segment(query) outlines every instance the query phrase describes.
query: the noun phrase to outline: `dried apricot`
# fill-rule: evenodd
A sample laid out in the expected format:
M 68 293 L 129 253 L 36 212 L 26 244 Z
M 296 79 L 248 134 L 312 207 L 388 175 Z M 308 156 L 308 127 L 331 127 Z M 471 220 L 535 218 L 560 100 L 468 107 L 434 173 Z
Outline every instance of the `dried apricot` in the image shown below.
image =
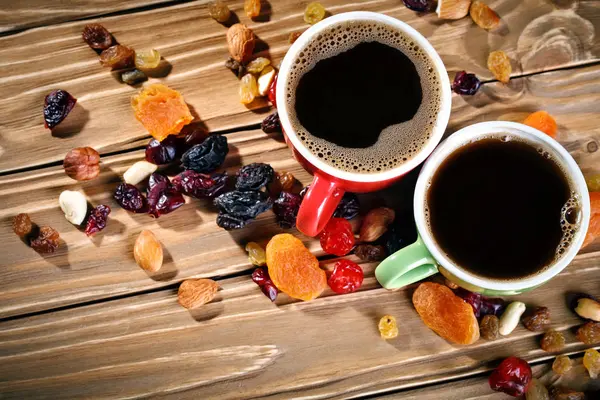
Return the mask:
M 552 116 L 548 112 L 544 111 L 538 111 L 531 114 L 524 120 L 524 124 L 539 130 L 545 133 L 550 137 L 555 138 L 557 133 L 557 126 L 556 122 Z
M 153 84 L 146 87 L 137 95 L 133 97 L 131 102 L 136 117 L 155 139 L 161 141 L 170 135 L 179 133 L 183 127 L 193 120 L 191 113 L 181 94 L 165 85 L 161 84 Z
M 457 296 L 446 286 L 430 282 L 424 282 L 414 292 L 412 300 L 417 312 L 427 326 L 443 338 L 457 344 L 471 344 L 478 340 L 480 336 L 479 326 L 472 307 Z
M 320 269 L 318 260 L 304 245 L 300 240 L 290 234 L 278 234 L 273 237 L 266 246 L 266 255 L 268 270 L 271 279 L 277 288 L 291 297 L 306 301 L 316 298 L 324 291 L 327 286 L 327 279 L 325 271 Z
M 593 242 L 596 238 L 600 237 L 600 192 L 590 192 L 591 208 L 591 216 L 586 236 L 582 245 L 582 249 Z
M 471 3 L 470 10 L 470 15 L 473 21 L 480 27 L 487 30 L 491 30 L 497 27 L 500 22 L 500 18 L 497 13 L 484 3 L 480 1 L 476 0 Z
M 491 53 L 490 52 L 487 63 L 488 68 L 493 74 L 496 79 L 505 84 L 509 82 L 512 69 L 509 57 L 502 51 L 495 51 Z

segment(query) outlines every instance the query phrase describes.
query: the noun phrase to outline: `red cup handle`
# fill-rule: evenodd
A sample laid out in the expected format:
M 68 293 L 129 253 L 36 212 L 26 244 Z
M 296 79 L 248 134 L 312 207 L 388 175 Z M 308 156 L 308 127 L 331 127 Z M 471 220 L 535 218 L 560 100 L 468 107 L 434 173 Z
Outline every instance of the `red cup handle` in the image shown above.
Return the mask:
M 297 228 L 306 235 L 313 237 L 318 235 L 323 229 L 332 216 L 344 194 L 344 190 L 339 187 L 336 183 L 326 178 L 318 173 L 315 173 L 312 183 L 306 193 L 300 207 L 297 218 Z

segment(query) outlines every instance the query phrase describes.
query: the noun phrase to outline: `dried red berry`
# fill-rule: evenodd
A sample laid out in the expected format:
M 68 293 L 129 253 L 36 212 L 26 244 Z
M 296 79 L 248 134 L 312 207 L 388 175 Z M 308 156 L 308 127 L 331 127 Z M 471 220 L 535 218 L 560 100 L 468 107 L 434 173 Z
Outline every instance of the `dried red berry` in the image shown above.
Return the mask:
M 138 213 L 143 213 L 147 212 L 147 202 L 140 191 L 133 185 L 125 183 L 121 183 L 116 189 L 113 197 L 120 206 L 124 209 L 131 212 Z
M 489 384 L 492 390 L 503 392 L 515 397 L 518 397 L 524 395 L 530 385 L 532 378 L 532 371 L 528 363 L 525 361 L 516 357 L 508 357 L 494 370 L 489 379 Z
M 45 125 L 46 128 L 52 129 L 64 120 L 70 112 L 78 100 L 75 98 L 65 90 L 58 89 L 53 91 L 46 96 L 43 110 Z
M 480 89 L 481 83 L 479 79 L 474 75 L 476 74 L 466 73 L 466 71 L 461 71 L 456 74 L 452 86 L 452 90 L 456 93 L 462 95 L 473 95 Z
M 173 178 L 172 183 L 178 192 L 183 193 L 189 196 L 197 198 L 212 198 L 216 197 L 225 191 L 227 185 L 228 177 L 227 173 L 218 173 L 211 176 L 199 173 L 192 170 L 186 170 Z
M 320 234 L 320 242 L 323 249 L 326 253 L 339 256 L 343 256 L 349 253 L 355 245 L 355 240 L 350 223 L 343 218 L 332 218 L 328 223 Z
M 487 298 L 478 293 L 471 292 L 462 288 L 455 290 L 455 294 L 462 298 L 466 302 L 472 306 L 476 317 L 479 318 L 488 315 L 499 315 L 503 311 L 505 304 L 504 300 L 499 298 Z
M 281 123 L 277 111 L 276 111 L 270 115 L 263 120 L 261 124 L 261 129 L 266 133 L 276 133 L 274 132 L 280 133 L 282 132 Z
M 82 32 L 82 37 L 85 42 L 93 49 L 97 49 L 104 50 L 108 48 L 112 45 L 113 40 L 112 36 L 108 30 L 100 24 L 94 23 L 85 26 Z
M 328 280 L 328 285 L 335 293 L 342 294 L 354 292 L 360 288 L 363 282 L 364 276 L 362 268 L 357 264 L 349 260 L 343 259 L 337 262 L 331 275 Z
M 177 152 L 179 144 L 179 140 L 175 135 L 170 135 L 162 141 L 152 139 L 148 144 L 145 151 L 145 157 L 148 162 L 158 165 L 168 164 L 174 161 L 177 157 Z
M 269 100 L 274 107 L 277 108 L 276 99 L 276 88 L 277 84 L 278 74 L 276 74 L 272 82 L 267 95 Z
M 252 280 L 260 287 L 262 291 L 271 301 L 275 301 L 277 297 L 278 291 L 271 279 L 266 268 L 256 268 L 252 274 Z
M 90 236 L 104 229 L 107 222 L 107 218 L 111 211 L 110 207 L 106 205 L 97 205 L 91 212 L 88 218 L 85 230 L 85 233 Z
M 273 207 L 273 211 L 276 215 L 276 219 L 280 227 L 285 229 L 289 229 L 295 226 L 297 216 L 302 199 L 299 195 L 283 191 L 274 202 Z
M 185 203 L 183 196 L 179 193 L 166 176 L 156 172 L 150 175 L 147 192 L 148 209 L 149 214 L 156 218 L 160 217 L 160 215 L 167 214 L 179 208 Z

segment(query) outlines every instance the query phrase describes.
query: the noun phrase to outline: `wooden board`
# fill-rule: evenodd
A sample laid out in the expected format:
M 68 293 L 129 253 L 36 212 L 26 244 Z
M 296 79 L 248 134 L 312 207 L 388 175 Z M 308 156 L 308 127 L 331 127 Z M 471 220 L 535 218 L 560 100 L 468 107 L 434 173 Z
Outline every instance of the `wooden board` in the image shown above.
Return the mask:
M 105 154 L 113 151 L 135 148 L 146 143 L 148 134 L 134 118 L 129 104 L 130 97 L 140 89 L 122 84 L 106 69 L 101 67 L 94 52 L 81 41 L 81 29 L 89 20 L 43 27 L 0 38 L 0 84 L 4 91 L 0 103 L 0 173 L 62 160 L 67 151 L 74 147 L 90 146 Z M 576 2 L 571 8 L 555 5 L 545 0 L 496 0 L 490 2 L 502 17 L 507 26 L 495 33 L 489 33 L 479 28 L 468 18 L 456 21 L 441 21 L 434 13 L 421 14 L 408 10 L 399 0 L 373 0 L 350 3 L 342 0 L 324 0 L 323 4 L 333 14 L 356 10 L 365 10 L 382 12 L 407 22 L 427 37 L 440 54 L 450 74 L 466 69 L 487 80 L 492 78 L 485 65 L 490 50 L 505 50 L 514 60 L 514 76 L 550 69 L 596 62 L 600 55 L 600 42 L 593 39 L 600 26 L 600 3 L 592 0 Z M 232 129 L 260 122 L 269 110 L 265 107 L 249 110 L 238 102 L 238 80 L 222 65 L 228 56 L 225 39 L 226 28 L 211 19 L 203 2 L 193 2 L 140 12 L 97 19 L 114 33 L 118 41 L 138 49 L 157 48 L 170 65 L 168 77 L 150 79 L 159 80 L 181 91 L 199 118 L 212 130 Z M 302 17 L 306 1 L 296 2 L 273 0 L 259 23 L 251 21 L 241 12 L 242 1 L 228 2 L 241 21 L 249 25 L 263 42 L 261 55 L 269 55 L 277 65 L 289 47 L 288 38 L 290 33 L 307 29 Z M 44 128 L 41 110 L 45 95 L 55 88 L 65 89 L 79 99 L 77 107 L 67 121 L 52 135 Z
M 540 335 L 518 327 L 511 335 L 492 342 L 482 340 L 468 347 L 451 345 L 436 335 L 424 325 L 412 307 L 411 296 L 415 285 L 396 291 L 388 291 L 379 287 L 373 276 L 374 263 L 363 263 L 365 281 L 359 292 L 337 296 L 328 289 L 323 296 L 310 302 L 296 302 L 282 293 L 273 305 L 247 275 L 219 281 L 221 288 L 213 302 L 191 311 L 178 306 L 174 289 L 0 323 L 0 392 L 5 399 L 68 398 L 137 398 L 151 395 L 177 399 L 230 399 L 264 397 L 287 399 L 292 397 L 337 398 L 380 393 L 482 374 L 497 366 L 495 361 L 514 354 L 531 362 L 550 361 L 555 357 L 539 349 Z M 582 352 L 587 347 L 576 340 L 573 332 L 583 321 L 567 308 L 566 294 L 575 291 L 600 296 L 599 252 L 579 256 L 558 278 L 527 294 L 516 297 L 530 306 L 547 306 L 552 312 L 552 327 L 564 333 L 567 340 L 566 353 Z M 399 338 L 387 341 L 380 338 L 376 323 L 385 314 L 393 315 L 399 320 Z M 335 260 L 329 260 L 323 267 L 330 268 Z
M 0 253 L 5 255 L 0 261 L 0 317 L 50 309 L 80 302 L 113 297 L 171 285 L 191 276 L 212 277 L 237 273 L 251 269 L 242 246 L 249 240 L 266 240 L 275 233 L 281 232 L 270 212 L 264 214 L 247 229 L 228 233 L 215 225 L 216 212 L 209 202 L 196 200 L 173 213 L 155 221 L 146 215 L 135 215 L 122 210 L 111 198 L 123 172 L 134 162 L 143 158 L 143 151 L 137 151 L 104 158 L 101 177 L 94 181 L 79 184 L 67 177 L 60 166 L 0 177 Z M 508 87 L 498 83 L 487 83 L 481 92 L 472 98 L 454 96 L 452 117 L 448 133 L 475 122 L 500 119 L 522 121 L 528 113 L 538 108 L 546 108 L 556 116 L 560 129 L 558 138 L 576 158 L 585 173 L 600 173 L 600 152 L 594 151 L 600 141 L 600 129 L 594 116 L 600 99 L 600 65 L 572 70 L 547 73 L 514 80 Z M 265 135 L 259 129 L 227 134 L 232 148 L 225 165 L 233 174 L 241 165 L 256 161 L 271 163 L 275 169 L 292 171 L 305 185 L 312 179 L 291 157 L 280 136 Z M 92 240 L 66 221 L 57 203 L 60 191 L 81 189 L 93 204 L 109 204 L 113 210 L 108 228 Z M 57 228 L 67 244 L 54 255 L 45 258 L 27 248 L 11 230 L 11 218 L 21 212 L 28 212 L 36 223 Z M 167 252 L 164 271 L 151 277 L 137 267 L 132 256 L 133 243 L 141 229 L 151 229 L 162 242 Z M 411 200 L 410 181 L 387 190 L 388 205 L 405 204 Z M 317 252 L 321 249 L 318 243 L 305 238 L 311 249 Z M 380 192 L 364 199 L 381 197 Z

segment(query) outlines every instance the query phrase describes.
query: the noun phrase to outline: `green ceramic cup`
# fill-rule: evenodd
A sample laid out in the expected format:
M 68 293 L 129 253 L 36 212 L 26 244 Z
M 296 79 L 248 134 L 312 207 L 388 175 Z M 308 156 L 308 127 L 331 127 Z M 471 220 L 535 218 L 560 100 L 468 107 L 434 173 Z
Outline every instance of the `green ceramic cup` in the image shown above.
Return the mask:
M 375 270 L 375 275 L 380 284 L 387 289 L 396 289 L 419 281 L 439 272 L 451 281 L 466 289 L 488 295 L 515 295 L 532 289 L 543 284 L 567 267 L 581 247 L 589 224 L 590 212 L 589 196 L 584 178 L 577 164 L 567 151 L 556 141 L 540 131 L 518 123 L 498 121 L 475 124 L 462 129 L 452 135 L 438 146 L 425 163 L 417 181 L 414 198 L 414 215 L 418 233 L 417 241 L 386 258 Z M 516 280 L 496 280 L 475 275 L 455 263 L 441 250 L 427 225 L 425 212 L 427 188 L 439 165 L 458 148 L 480 138 L 499 133 L 504 133 L 542 148 L 551 154 L 563 168 L 573 181 L 580 203 L 580 227 L 565 254 L 552 265 L 535 275 Z

